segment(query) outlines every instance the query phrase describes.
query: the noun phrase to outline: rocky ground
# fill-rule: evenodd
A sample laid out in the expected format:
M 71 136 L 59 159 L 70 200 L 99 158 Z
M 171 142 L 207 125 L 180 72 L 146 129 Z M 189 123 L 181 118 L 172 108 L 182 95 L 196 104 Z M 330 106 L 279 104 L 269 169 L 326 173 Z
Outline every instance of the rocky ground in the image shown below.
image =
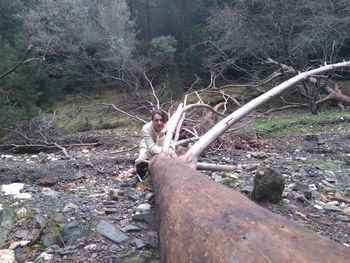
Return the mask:
M 20 262 L 159 262 L 158 249 L 158 241 L 155 227 L 154 204 L 151 184 L 147 181 L 139 184 L 136 188 L 129 186 L 128 182 L 132 175 L 131 167 L 138 151 L 121 150 L 127 140 L 129 146 L 136 145 L 139 138 L 130 136 L 119 139 L 110 131 L 99 131 L 75 135 L 83 137 L 94 137 L 99 146 L 84 146 L 67 149 L 71 157 L 69 160 L 59 153 L 15 154 L 3 153 L 0 159 L 0 262 Z M 222 173 L 204 172 L 204 176 L 209 176 L 214 180 L 240 191 L 248 196 L 252 189 L 254 175 L 258 167 L 272 167 L 283 175 L 286 180 L 282 203 L 277 204 L 261 203 L 264 207 L 289 219 L 299 225 L 314 231 L 346 246 L 350 245 L 350 131 L 348 123 L 330 124 L 334 129 L 322 132 L 288 135 L 271 139 L 221 141 L 203 157 L 202 161 L 235 165 L 235 171 Z

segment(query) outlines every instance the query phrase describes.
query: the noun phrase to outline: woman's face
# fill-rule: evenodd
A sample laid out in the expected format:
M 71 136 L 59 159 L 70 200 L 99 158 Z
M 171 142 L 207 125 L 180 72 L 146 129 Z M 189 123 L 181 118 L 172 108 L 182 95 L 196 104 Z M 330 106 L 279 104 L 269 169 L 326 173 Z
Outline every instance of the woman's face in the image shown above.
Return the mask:
M 161 115 L 157 114 L 156 113 L 153 117 L 152 121 L 154 129 L 158 132 L 160 132 L 164 127 L 164 121 Z

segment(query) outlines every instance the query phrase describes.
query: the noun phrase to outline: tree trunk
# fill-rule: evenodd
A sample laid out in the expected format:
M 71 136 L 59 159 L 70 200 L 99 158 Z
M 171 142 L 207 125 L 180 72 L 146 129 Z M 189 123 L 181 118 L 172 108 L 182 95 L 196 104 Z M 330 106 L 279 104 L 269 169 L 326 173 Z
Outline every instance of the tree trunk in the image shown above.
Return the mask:
M 161 263 L 173 263 L 239 262 L 350 262 L 350 252 L 348 248 L 307 230 L 299 227 L 289 222 L 285 219 L 264 209 L 237 192 L 220 184 L 216 183 L 190 168 L 188 164 L 178 159 L 172 159 L 159 155 L 151 160 L 150 169 L 152 176 L 156 200 L 157 219 L 159 228 L 160 249 Z

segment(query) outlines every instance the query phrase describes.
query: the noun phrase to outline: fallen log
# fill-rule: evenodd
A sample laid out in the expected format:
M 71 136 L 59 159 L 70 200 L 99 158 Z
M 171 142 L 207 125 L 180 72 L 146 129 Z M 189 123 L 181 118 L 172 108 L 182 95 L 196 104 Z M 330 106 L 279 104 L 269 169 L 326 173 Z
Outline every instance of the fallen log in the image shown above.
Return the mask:
M 159 155 L 151 160 L 150 166 L 155 194 L 157 217 L 160 245 L 160 255 L 162 263 L 169 263 L 242 262 L 338 262 L 350 262 L 350 249 L 306 229 L 296 226 L 284 218 L 261 207 L 239 193 L 204 176 L 193 169 L 180 159 L 174 159 Z

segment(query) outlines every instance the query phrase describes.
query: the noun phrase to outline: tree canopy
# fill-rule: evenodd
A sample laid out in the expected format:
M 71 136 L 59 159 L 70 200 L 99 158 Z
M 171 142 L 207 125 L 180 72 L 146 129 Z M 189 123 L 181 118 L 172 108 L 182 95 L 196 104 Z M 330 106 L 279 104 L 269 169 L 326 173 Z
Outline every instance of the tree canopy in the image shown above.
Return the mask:
M 192 1 L 180 0 L 106 0 L 64 0 L 60 1 L 48 0 L 5 0 L 0 2 L 0 76 L 7 72 L 20 62 L 20 66 L 0 79 L 0 91 L 2 95 L 0 109 L 6 112 L 10 109 L 15 109 L 23 116 L 37 112 L 41 109 L 49 108 L 57 97 L 69 93 L 115 89 L 123 90 L 137 102 L 145 99 L 143 91 L 151 88 L 147 80 L 152 80 L 153 86 L 162 93 L 164 100 L 181 95 L 185 87 L 191 86 L 195 80 L 198 87 L 206 86 L 212 79 L 213 75 L 224 83 L 238 81 L 259 82 L 280 67 L 278 63 L 291 67 L 297 72 L 326 63 L 337 62 L 349 58 L 350 2 L 345 0 L 334 1 L 298 0 L 219 0 Z M 29 46 L 33 47 L 29 57 L 23 60 Z M 265 63 L 268 59 L 276 63 Z

